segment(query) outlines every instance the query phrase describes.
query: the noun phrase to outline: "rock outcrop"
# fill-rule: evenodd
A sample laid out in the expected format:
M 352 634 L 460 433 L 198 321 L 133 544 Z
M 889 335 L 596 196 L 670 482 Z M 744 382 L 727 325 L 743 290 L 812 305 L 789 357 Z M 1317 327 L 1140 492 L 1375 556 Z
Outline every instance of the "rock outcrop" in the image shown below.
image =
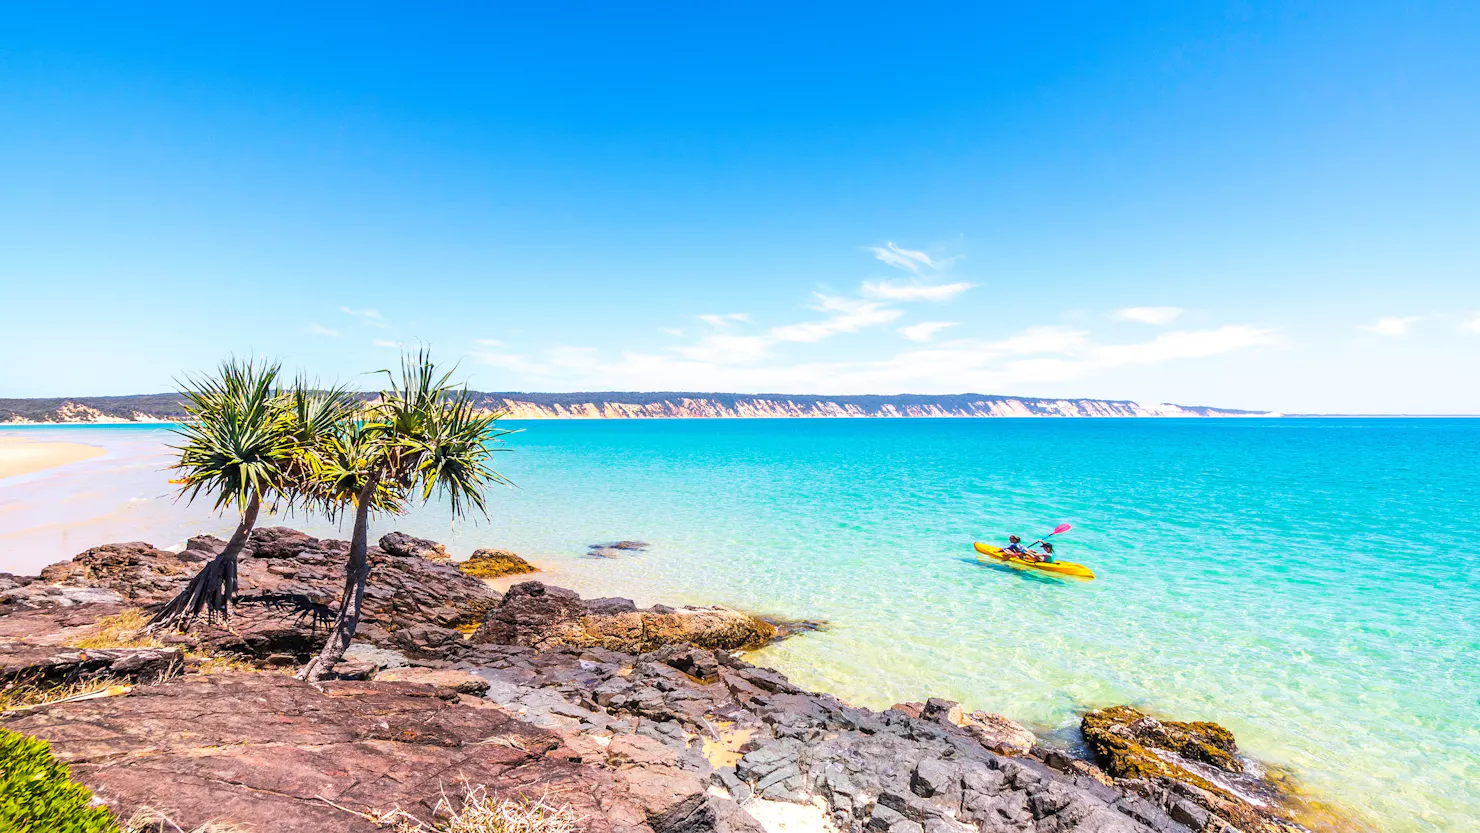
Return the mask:
M 731 650 L 758 647 L 776 637 L 776 628 L 754 617 L 723 607 L 695 607 L 673 608 L 658 606 L 640 611 L 630 599 L 600 599 L 585 601 L 571 591 L 547 586 L 536 580 L 513 585 L 470 638 L 473 643 L 528 646 L 546 649 L 562 646 L 601 648 L 635 654 L 645 653 L 667 645 L 689 645 L 701 648 Z
M 1199 829 L 1228 822 L 1248 833 L 1276 833 L 1298 828 L 1282 810 L 1276 785 L 1252 777 L 1240 778 L 1246 767 L 1238 757 L 1233 732 L 1215 723 L 1160 720 L 1126 705 L 1087 712 L 1081 723 L 1081 733 L 1102 768 L 1119 784 L 1154 799 L 1171 810 L 1172 816 Z M 1252 800 L 1251 794 L 1261 794 L 1274 801 Z
M 379 541 L 380 548 L 388 554 L 405 557 L 419 557 L 438 562 L 449 562 L 450 558 L 443 545 L 437 542 L 414 537 L 401 532 L 392 532 L 383 536 Z
M 981 711 L 966 712 L 957 702 L 932 698 L 926 703 L 914 703 L 898 704 L 891 708 L 913 717 L 920 717 L 964 729 L 990 750 L 1004 755 L 1019 756 L 1028 754 L 1037 744 L 1037 739 L 1033 732 L 1004 716 Z
M 1271 833 L 1293 829 L 1281 812 L 1246 799 L 1249 781 L 1231 734 L 1214 724 L 1159 721 L 1126 707 L 1086 715 L 1083 736 L 1105 769 L 1062 750 L 1044 750 L 1027 730 L 1005 718 L 935 699 L 875 712 L 804 690 L 776 671 L 751 665 L 734 652 L 776 638 L 775 627 L 729 608 L 639 608 L 628 598 L 583 599 L 574 592 L 528 580 L 499 595 L 481 581 L 426 555 L 430 542 L 386 536 L 373 550 L 365 622 L 338 673 L 365 680 L 312 686 L 269 671 L 176 675 L 177 650 L 76 649 L 125 605 L 161 604 L 224 544 L 215 538 L 196 538 L 178 555 L 137 543 L 95 548 L 31 581 L 0 576 L 0 675 L 62 681 L 101 675 L 135 681 L 128 695 L 44 705 L 0 717 L 4 727 L 47 738 L 79 779 L 121 812 L 151 804 L 186 830 L 210 818 L 276 830 L 375 830 L 373 820 L 394 809 L 427 818 L 445 792 L 483 788 L 496 797 L 556 797 L 573 808 L 583 829 L 624 833 L 763 833 L 755 816 L 775 819 L 777 806 L 815 814 L 841 833 L 1228 833 Z M 276 527 L 255 533 L 241 561 L 242 599 L 230 628 L 210 624 L 162 638 L 195 648 L 249 653 L 263 669 L 299 662 L 323 640 L 322 620 L 337 600 L 348 545 Z M 81 593 L 106 593 L 107 602 L 64 598 Z
M 272 527 L 255 530 L 239 559 L 239 599 L 231 626 L 199 622 L 188 634 L 162 636 L 168 642 L 220 651 L 236 651 L 260 657 L 279 653 L 306 659 L 322 644 L 325 627 L 332 619 L 342 591 L 349 542 L 316 538 L 288 528 Z M 376 645 L 392 643 L 392 634 L 419 628 L 447 631 L 460 640 L 457 628 L 474 629 L 498 602 L 500 595 L 435 555 L 444 551 L 440 544 L 393 532 L 368 551 L 372 567 L 359 638 Z M 41 581 L 10 591 L 44 603 L 54 594 L 108 594 L 105 598 L 146 607 L 163 604 L 179 592 L 200 567 L 224 548 L 225 542 L 211 536 L 190 538 L 184 551 L 175 554 L 139 542 L 99 546 L 42 571 Z
M 144 805 L 161 811 L 186 831 L 212 820 L 285 833 L 336 831 L 367 833 L 383 830 L 370 817 L 399 810 L 427 820 L 445 791 L 456 795 L 464 783 L 483 786 L 496 796 L 538 799 L 556 794 L 592 832 L 612 830 L 607 814 L 625 809 L 613 779 L 599 770 L 573 763 L 557 737 L 492 708 L 464 705 L 464 696 L 446 688 L 410 683 L 335 682 L 316 687 L 276 674 L 231 673 L 178 678 L 160 685 L 136 688 L 127 696 L 52 705 L 4 721 L 5 728 L 46 739 L 73 774 L 123 819 Z M 635 823 L 627 829 L 647 833 L 643 814 L 629 811 Z
M 467 560 L 456 563 L 457 568 L 465 574 L 478 578 L 499 578 L 505 576 L 538 572 L 537 568 L 518 555 L 508 550 L 485 548 L 477 549 Z

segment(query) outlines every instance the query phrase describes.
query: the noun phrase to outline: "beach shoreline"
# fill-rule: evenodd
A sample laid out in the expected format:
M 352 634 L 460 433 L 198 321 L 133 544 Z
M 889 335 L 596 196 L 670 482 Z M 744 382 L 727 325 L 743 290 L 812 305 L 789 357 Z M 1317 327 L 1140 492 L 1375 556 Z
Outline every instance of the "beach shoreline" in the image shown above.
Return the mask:
M 37 440 L 28 437 L 0 436 L 0 480 L 50 469 L 106 455 L 105 449 L 97 446 L 72 442 Z

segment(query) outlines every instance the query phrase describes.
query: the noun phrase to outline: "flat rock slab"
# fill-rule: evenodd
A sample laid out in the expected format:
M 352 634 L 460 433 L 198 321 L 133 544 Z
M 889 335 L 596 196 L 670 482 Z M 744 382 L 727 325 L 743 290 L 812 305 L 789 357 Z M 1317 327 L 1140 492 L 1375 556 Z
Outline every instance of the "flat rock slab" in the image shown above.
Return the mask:
M 337 682 L 315 687 L 284 675 L 231 673 L 180 678 L 163 684 L 135 689 L 132 695 L 44 707 L 0 721 L 5 728 L 49 740 L 56 755 L 71 765 L 74 779 L 87 785 L 123 819 L 143 805 L 161 810 L 185 830 L 212 820 L 247 825 L 258 831 L 381 831 L 364 814 L 401 809 L 425 821 L 443 794 L 460 797 L 463 783 L 483 786 L 496 798 L 525 797 L 569 804 L 587 831 L 609 831 L 610 779 L 602 771 L 571 762 L 555 736 L 515 720 L 496 708 L 468 703 L 447 688 L 404 682 Z

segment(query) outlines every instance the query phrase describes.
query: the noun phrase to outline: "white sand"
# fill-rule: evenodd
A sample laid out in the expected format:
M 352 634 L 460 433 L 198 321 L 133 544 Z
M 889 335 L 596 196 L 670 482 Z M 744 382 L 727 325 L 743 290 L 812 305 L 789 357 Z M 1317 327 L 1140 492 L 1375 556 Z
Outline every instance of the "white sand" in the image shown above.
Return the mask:
M 78 443 L 35 441 L 19 437 L 0 437 L 0 479 L 43 470 L 73 463 L 103 455 L 105 450 L 95 446 Z

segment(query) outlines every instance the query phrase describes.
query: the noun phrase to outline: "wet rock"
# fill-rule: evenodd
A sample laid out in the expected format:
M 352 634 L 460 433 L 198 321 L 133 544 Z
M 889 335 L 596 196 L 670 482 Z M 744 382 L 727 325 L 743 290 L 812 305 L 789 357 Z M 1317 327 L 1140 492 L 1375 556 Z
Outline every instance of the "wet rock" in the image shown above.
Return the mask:
M 443 544 L 426 539 L 422 539 L 399 531 L 394 531 L 382 536 L 378 542 L 380 549 L 388 555 L 412 558 L 424 558 L 431 561 L 445 563 L 451 561 Z
M 498 578 L 504 576 L 537 572 L 538 569 L 516 554 L 508 550 L 483 548 L 475 551 L 466 561 L 459 562 L 455 565 L 462 573 L 479 578 Z
M 1233 733 L 1216 723 L 1161 721 L 1129 706 L 1120 706 L 1089 712 L 1083 719 L 1081 729 L 1086 739 L 1107 762 L 1106 770 L 1119 777 L 1140 777 L 1146 774 L 1157 774 L 1154 769 L 1145 769 L 1146 748 L 1169 751 L 1187 760 L 1200 762 L 1230 773 L 1241 773 L 1244 768 L 1236 756 L 1237 750 Z
M 1237 750 L 1233 734 L 1217 724 L 1205 722 L 1186 723 L 1158 720 L 1132 707 L 1120 706 L 1089 712 L 1081 721 L 1081 732 L 1099 764 L 1117 786 L 1137 792 L 1171 814 L 1178 823 L 1187 824 L 1187 819 L 1201 819 L 1203 810 L 1214 819 L 1203 826 L 1229 823 L 1245 833 L 1269 833 L 1296 829 L 1278 800 L 1280 789 L 1263 781 L 1253 786 L 1278 799 L 1258 806 L 1214 781 L 1220 772 L 1235 776 L 1243 771 L 1243 763 L 1234 757 Z

